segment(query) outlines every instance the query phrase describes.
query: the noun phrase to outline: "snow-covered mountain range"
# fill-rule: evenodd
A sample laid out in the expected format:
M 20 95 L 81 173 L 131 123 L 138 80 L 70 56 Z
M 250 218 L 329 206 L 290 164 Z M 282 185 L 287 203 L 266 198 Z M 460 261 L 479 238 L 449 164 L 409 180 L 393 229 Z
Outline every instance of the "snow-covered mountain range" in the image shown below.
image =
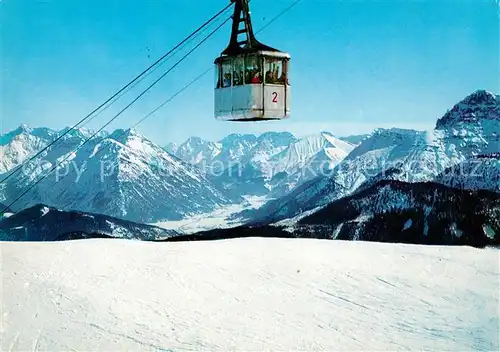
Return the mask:
M 436 177 L 435 181 L 451 187 L 463 189 L 477 190 L 482 189 L 494 191 L 500 194 L 500 153 L 493 153 L 489 154 L 478 155 L 467 159 L 466 160 L 447 169 Z
M 242 196 L 266 196 L 270 201 L 259 209 L 243 212 L 240 217 L 251 222 L 275 222 L 290 218 L 299 219 L 337 200 L 363 190 L 367 190 L 386 180 L 405 182 L 434 182 L 461 189 L 500 191 L 500 97 L 492 93 L 480 90 L 462 100 L 437 121 L 435 129 L 431 131 L 419 131 L 400 129 L 377 129 L 369 135 L 338 138 L 326 131 L 300 139 L 287 132 L 268 132 L 260 135 L 232 134 L 218 141 L 208 141 L 193 136 L 180 145 L 170 144 L 163 149 L 135 131 L 123 130 L 101 134 L 75 153 L 69 154 L 90 135 L 90 131 L 77 129 L 64 136 L 60 141 L 43 153 L 40 159 L 23 165 L 23 170 L 0 186 L 0 201 L 7 206 L 31 184 L 60 161 L 70 157 L 54 174 L 39 183 L 12 207 L 16 211 L 41 203 L 64 210 L 75 210 L 98 213 L 139 222 L 156 222 L 162 220 L 179 220 L 192 215 L 210 212 L 219 207 L 242 202 Z M 7 175 L 31 155 L 66 131 L 55 131 L 45 128 L 30 129 L 26 125 L 0 137 L 2 156 L 1 163 L 2 177 Z M 360 144 L 351 144 L 347 140 Z
M 360 144 L 365 138 L 369 137 L 369 134 L 361 134 L 359 135 L 353 135 L 342 137 L 340 137 L 340 139 L 351 144 L 356 145 Z
M 336 165 L 345 158 L 354 147 L 351 143 L 344 141 L 327 132 L 322 132 L 299 139 L 287 132 L 268 132 L 258 136 L 232 134 L 216 142 L 206 141 L 198 137 L 192 137 L 180 145 L 169 144 L 164 148 L 181 159 L 197 166 L 206 172 L 208 177 L 232 193 L 243 195 L 269 195 L 273 197 L 282 196 L 298 185 L 320 174 L 326 174 Z
M 45 204 L 64 210 L 76 210 L 98 213 L 134 221 L 147 222 L 166 219 L 175 220 L 191 214 L 210 211 L 219 206 L 241 201 L 236 197 L 228 197 L 211 182 L 207 179 L 201 170 L 173 156 L 135 131 L 118 130 L 109 135 L 99 136 L 71 155 L 72 151 L 85 140 L 87 135 L 76 129 L 43 153 L 42 157 L 23 165 L 23 170 L 7 180 L 2 189 L 3 202 L 7 204 L 18 197 L 35 181 L 59 162 L 69 158 L 56 171 L 39 183 L 13 206 L 14 212 L 40 203 Z M 23 150 L 35 150 L 32 144 L 26 144 Z M 35 140 L 37 146 L 41 143 Z
M 458 185 L 467 189 L 477 189 L 479 184 L 484 189 L 498 190 L 498 157 L 500 150 L 500 97 L 485 91 L 476 91 L 457 104 L 438 121 L 434 130 L 423 132 L 399 129 L 378 129 L 365 139 L 333 169 L 330 175 L 318 177 L 298 186 L 285 196 L 269 202 L 255 212 L 244 215 L 252 219 L 272 219 L 276 221 L 293 217 L 301 213 L 318 208 L 352 193 L 361 187 L 365 188 L 385 179 L 413 182 L 436 181 L 451 185 Z M 485 164 L 479 165 L 479 175 L 467 171 L 478 171 L 469 167 L 460 168 L 460 165 L 472 164 L 472 160 Z M 450 169 L 455 171 L 454 182 L 450 178 Z M 488 172 L 488 176 L 483 175 L 483 171 Z
M 232 134 L 216 142 L 206 141 L 197 137 L 191 137 L 180 145 L 170 144 L 162 149 L 136 132 L 119 130 L 112 133 L 101 133 L 73 155 L 69 154 L 94 132 L 82 129 L 56 131 L 46 128 L 30 128 L 24 125 L 13 131 L 1 136 L 2 158 L 0 168 L 4 177 L 31 156 L 63 134 L 67 133 L 55 144 L 34 161 L 23 164 L 23 170 L 0 186 L 0 201 L 8 204 L 59 162 L 69 157 L 52 175 L 38 184 L 16 203 L 13 210 L 20 210 L 40 203 L 66 210 L 75 210 L 99 213 L 135 221 L 151 222 L 161 220 L 178 220 L 189 215 L 211 211 L 218 206 L 241 202 L 241 195 L 268 196 L 272 198 L 283 196 L 295 187 L 320 174 L 327 174 L 352 151 L 355 146 L 325 131 L 299 139 L 287 132 L 269 132 L 258 135 Z
M 7 205 L 26 190 L 29 186 L 61 161 L 68 158 L 53 174 L 40 182 L 12 207 L 16 211 L 38 204 L 47 204 L 63 210 L 75 210 L 98 213 L 134 221 L 151 222 L 162 220 L 178 220 L 189 215 L 211 211 L 219 206 L 242 201 L 240 195 L 253 195 L 277 197 L 284 195 L 296 186 L 320 174 L 327 173 L 354 149 L 354 145 L 337 138 L 326 131 L 299 139 L 287 132 L 268 132 L 258 136 L 232 134 L 214 143 L 194 136 L 180 145 L 170 144 L 164 148 L 168 153 L 136 132 L 119 130 L 112 133 L 101 133 L 71 156 L 71 152 L 94 132 L 82 129 L 56 131 L 46 128 L 30 128 L 24 125 L 13 131 L 1 136 L 3 178 L 24 161 L 61 135 L 65 134 L 61 139 L 34 161 L 23 164 L 23 169 L 0 187 L 0 200 Z

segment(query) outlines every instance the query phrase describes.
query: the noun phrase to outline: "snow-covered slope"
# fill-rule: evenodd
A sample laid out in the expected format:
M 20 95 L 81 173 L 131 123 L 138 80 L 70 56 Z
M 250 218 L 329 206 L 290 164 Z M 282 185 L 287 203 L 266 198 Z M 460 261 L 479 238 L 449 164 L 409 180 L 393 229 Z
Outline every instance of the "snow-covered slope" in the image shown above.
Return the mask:
M 487 121 L 500 122 L 500 96 L 484 90 L 477 90 L 458 103 L 441 118 L 436 124 L 436 128 L 441 129 L 448 128 L 455 129 L 458 124 L 469 124 L 473 125 L 478 124 L 482 125 Z M 493 132 L 500 133 L 498 130 L 492 131 Z
M 469 191 L 451 188 L 435 183 L 408 183 L 397 181 L 381 181 L 371 187 L 335 201 L 298 221 L 299 226 L 312 226 L 311 233 L 316 229 L 322 229 L 318 232 L 329 233 L 329 237 L 334 239 L 427 244 L 469 245 L 478 246 L 500 244 L 500 194 L 483 190 L 479 191 Z
M 436 122 L 436 131 L 442 134 L 443 142 L 456 150 L 453 150 L 464 158 L 483 154 L 500 153 L 500 96 L 483 90 L 478 90 L 458 103 L 441 118 Z
M 224 169 L 228 169 L 240 163 L 251 163 L 258 165 L 274 154 L 278 152 L 295 140 L 294 136 L 286 132 L 268 132 L 258 136 L 247 134 L 231 134 L 217 142 L 207 141 L 197 137 L 191 137 L 180 145 L 169 143 L 164 149 L 173 154 L 179 158 L 194 165 L 198 166 L 207 172 L 217 173 Z
M 320 175 L 326 175 L 352 151 L 354 146 L 351 144 L 338 139 L 328 132 L 322 132 L 316 135 L 313 135 L 302 138 L 289 146 L 280 153 L 273 156 L 269 161 L 272 166 L 272 176 L 285 171 L 289 176 L 285 182 L 288 188 L 288 190 L 305 181 Z
M 340 137 L 340 139 L 354 145 L 357 145 L 361 143 L 365 138 L 369 137 L 369 134 L 361 134 L 359 135 L 353 135 L 342 137 Z
M 275 173 L 273 157 L 289 147 L 291 143 L 295 143 L 296 139 L 293 135 L 287 132 L 268 132 L 258 136 L 255 146 L 248 151 L 245 156 L 240 159 L 241 164 L 248 164 L 260 171 L 265 179 L 271 178 Z
M 362 185 L 373 184 L 379 180 L 388 179 L 410 182 L 420 182 L 433 180 L 448 169 L 478 155 L 496 153 L 500 152 L 500 100 L 492 94 L 484 91 L 479 91 L 472 94 L 459 103 L 438 122 L 435 130 L 425 132 L 397 129 L 378 129 L 365 139 L 346 157 L 334 168 L 329 176 L 319 177 L 296 188 L 289 194 L 284 197 L 271 201 L 251 216 L 257 219 L 274 214 L 280 219 L 293 217 L 301 212 L 313 209 L 352 193 Z M 490 177 L 495 181 L 497 173 Z
M 255 135 L 247 134 L 230 134 L 219 141 L 221 148 L 221 153 L 218 154 L 217 161 L 225 168 L 229 165 L 237 162 L 243 157 L 255 146 L 257 142 L 257 138 Z
M 80 131 L 73 131 L 61 139 L 53 146 L 42 153 L 39 157 L 32 161 L 24 163 L 21 170 L 15 174 L 5 182 L 1 184 L 0 193 L 0 199 L 7 204 L 14 200 L 31 185 L 44 175 L 46 175 L 54 165 L 68 158 L 66 162 L 62 164 L 57 173 L 49 177 L 30 193 L 27 198 L 21 199 L 19 203 L 12 207 L 12 210 L 19 210 L 40 203 L 44 203 L 48 198 L 44 198 L 43 194 L 47 193 L 50 197 L 54 196 L 53 189 L 54 183 L 64 175 L 66 171 L 69 171 L 75 156 L 72 151 L 80 145 L 86 138 Z M 65 200 L 60 199 L 59 204 Z M 42 147 L 46 147 L 45 143 Z
M 468 159 L 447 169 L 442 173 L 437 176 L 435 181 L 453 187 L 461 189 L 468 189 L 473 190 L 484 189 L 494 191 L 500 194 L 500 153 L 493 153 L 489 154 L 483 154 Z
M 171 154 L 176 155 L 176 153 L 179 147 L 180 146 L 176 143 L 170 142 L 172 143 L 169 143 L 165 146 L 164 147 L 165 150 Z
M 213 168 L 214 172 L 211 175 L 211 179 L 222 186 L 227 191 L 235 194 L 261 196 L 269 193 L 270 185 L 268 181 L 272 176 L 273 163 L 269 160 L 274 155 L 279 153 L 290 145 L 296 138 L 288 132 L 269 132 L 256 137 L 252 147 L 248 149 L 241 148 L 235 149 L 239 152 L 230 153 L 231 156 L 226 163 L 223 158 L 228 158 L 229 154 L 222 149 L 221 154 L 215 159 L 214 164 L 220 166 Z M 221 173 L 221 165 L 223 165 L 223 170 Z M 243 144 L 239 143 L 236 145 L 240 146 Z M 229 137 L 236 137 L 234 134 Z M 234 142 L 233 138 L 228 139 Z
M 499 349 L 498 250 L 456 247 L 397 245 L 338 241 L 265 239 L 253 238 L 227 241 L 172 243 L 152 243 L 118 240 L 92 240 L 51 243 L 0 243 L 2 256 L 2 350 L 21 351 L 31 350 L 134 351 L 264 351 L 361 351 L 495 351 Z
M 61 135 L 65 133 L 68 135 L 72 136 L 76 136 L 77 135 L 86 139 L 87 138 L 92 137 L 95 133 L 97 137 L 106 137 L 110 134 L 106 131 L 101 131 L 96 134 L 96 131 L 94 130 L 82 127 L 74 129 L 69 128 L 71 127 L 66 127 L 59 131 L 58 130 L 58 135 Z
M 198 166 L 203 170 L 207 170 L 210 166 L 215 158 L 221 151 L 221 145 L 217 143 L 206 141 L 198 137 L 191 137 L 185 142 L 176 148 L 172 144 L 170 147 L 172 151 L 175 149 L 175 155 L 179 158 L 192 164 Z
M 55 241 L 107 236 L 111 237 L 144 240 L 158 240 L 178 236 L 174 230 L 167 230 L 153 226 L 144 225 L 99 214 L 61 211 L 44 205 L 35 206 L 18 212 L 0 221 L 0 240 L 5 241 Z
M 61 166 L 60 170 L 41 182 L 15 205 L 14 211 L 40 203 L 47 204 L 62 209 L 72 209 L 103 214 L 134 221 L 148 222 L 166 219 L 175 220 L 191 214 L 210 211 L 221 205 L 228 204 L 239 199 L 226 197 L 196 168 L 171 155 L 136 132 L 118 130 L 107 137 L 96 139 L 79 150 L 69 162 Z M 18 174 L 10 180 L 5 190 L 7 199 L 13 199 L 26 188 L 30 181 L 49 168 L 67 152 L 62 146 L 56 146 L 48 155 L 53 157 L 45 157 L 41 165 L 33 165 L 30 172 Z
M 25 124 L 21 124 L 18 128 L 9 132 L 0 135 L 0 145 L 5 145 L 11 142 L 20 135 L 24 134 L 28 134 L 36 137 L 41 139 L 48 140 L 52 139 L 57 132 L 48 128 L 31 128 Z

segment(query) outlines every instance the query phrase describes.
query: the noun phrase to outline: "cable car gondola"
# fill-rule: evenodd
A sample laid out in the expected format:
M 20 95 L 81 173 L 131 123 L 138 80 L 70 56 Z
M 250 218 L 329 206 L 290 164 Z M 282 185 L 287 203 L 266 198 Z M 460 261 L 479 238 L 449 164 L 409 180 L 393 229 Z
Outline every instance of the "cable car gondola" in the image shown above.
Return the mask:
M 263 44 L 256 40 L 252 28 L 248 0 L 230 0 L 235 4 L 230 42 L 228 46 L 215 61 L 216 71 L 216 82 L 214 102 L 216 119 L 230 121 L 247 121 L 280 120 L 290 116 L 290 87 L 288 77 L 290 58 L 289 54 Z

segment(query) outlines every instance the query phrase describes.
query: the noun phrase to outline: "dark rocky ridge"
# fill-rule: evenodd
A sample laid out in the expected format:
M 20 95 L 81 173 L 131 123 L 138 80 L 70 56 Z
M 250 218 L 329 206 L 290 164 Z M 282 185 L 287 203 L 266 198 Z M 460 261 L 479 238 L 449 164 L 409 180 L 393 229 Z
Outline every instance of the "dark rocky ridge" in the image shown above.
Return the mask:
M 39 204 L 16 213 L 9 217 L 0 220 L 0 240 L 7 241 L 50 241 L 89 238 L 122 238 L 144 240 L 152 240 L 165 238 L 178 235 L 175 231 L 162 229 L 154 226 L 136 223 L 103 215 L 72 211 L 62 211 Z

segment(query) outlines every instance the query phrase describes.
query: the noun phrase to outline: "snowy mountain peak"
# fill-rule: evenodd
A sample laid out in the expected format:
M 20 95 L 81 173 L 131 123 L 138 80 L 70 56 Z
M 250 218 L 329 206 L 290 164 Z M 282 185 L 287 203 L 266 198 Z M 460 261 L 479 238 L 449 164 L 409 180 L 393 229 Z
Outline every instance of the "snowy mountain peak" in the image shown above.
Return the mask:
M 371 135 L 363 140 L 349 155 L 346 159 L 353 160 L 361 156 L 370 155 L 370 158 L 377 158 L 391 152 L 392 149 L 396 147 L 402 150 L 403 155 L 408 150 L 420 139 L 424 136 L 423 132 L 408 129 L 394 128 L 388 129 L 378 128 L 373 131 Z
M 17 129 L 13 130 L 2 135 L 0 135 L 0 146 L 4 146 L 12 142 L 16 139 L 20 139 L 20 136 L 31 136 L 38 139 L 42 139 L 48 141 L 53 139 L 57 133 L 57 132 L 48 128 L 31 128 L 25 124 L 21 124 Z
M 180 153 L 184 154 L 188 152 L 197 151 L 201 149 L 211 150 L 218 149 L 219 145 L 219 144 L 214 142 L 208 141 L 196 136 L 193 136 L 189 138 L 177 148 L 177 152 Z
M 1 135 L 0 136 L 0 146 L 4 146 L 12 142 L 15 138 L 24 133 L 24 129 L 20 127 L 19 128 Z
M 61 136 L 64 134 L 64 137 L 61 137 L 66 140 L 67 139 L 76 138 L 82 140 L 82 141 L 90 137 L 94 133 L 88 131 L 77 129 L 72 129 L 72 130 L 68 127 L 58 132 L 58 135 Z
M 490 105 L 494 105 L 499 103 L 500 97 L 491 92 L 484 90 L 477 90 L 462 100 L 461 104 L 478 105 L 483 104 Z
M 229 146 L 227 147 L 232 146 L 240 144 L 245 144 L 247 145 L 256 142 L 257 138 L 255 135 L 251 134 L 237 134 L 233 133 L 225 137 L 219 141 L 222 145 Z
M 146 139 L 144 136 L 139 133 L 134 129 L 117 129 L 110 134 L 109 137 L 110 138 L 120 142 L 125 141 L 131 138 L 135 138 Z
M 180 146 L 176 143 L 170 142 L 172 143 L 168 143 L 164 148 L 165 150 L 171 154 L 175 155 L 179 147 Z
M 205 167 L 200 164 L 202 163 L 209 164 L 220 152 L 220 147 L 219 143 L 208 141 L 196 136 L 194 136 L 189 138 L 183 143 L 177 147 L 178 146 L 171 145 L 170 147 L 174 155 L 181 159 L 190 163 L 194 165 L 201 166 L 202 170 Z
M 24 133 L 27 134 L 32 134 L 35 129 L 32 128 L 26 124 L 20 124 L 19 127 L 12 131 L 7 134 L 15 135 L 19 135 Z M 43 129 L 48 130 L 45 128 L 38 128 L 35 130 L 39 130 Z
M 149 153 L 152 149 L 156 149 L 154 153 L 158 153 L 156 145 L 143 135 L 136 130 L 132 129 L 122 130 L 124 129 L 117 129 L 112 133 L 104 139 L 109 139 L 117 142 L 122 145 L 132 149 L 133 150 L 141 151 L 145 153 Z M 160 148 L 162 152 L 165 150 Z
M 354 149 L 354 145 L 346 141 L 344 141 L 336 137 L 332 134 L 326 131 L 321 133 L 321 135 L 324 139 L 324 140 L 330 145 L 326 147 L 332 147 L 337 148 L 347 153 L 346 154 L 346 155 Z
M 64 138 L 69 138 L 74 137 L 82 139 L 86 139 L 92 137 L 96 131 L 82 127 L 71 127 L 67 126 L 61 130 L 57 133 L 59 135 L 66 134 Z M 97 133 L 95 137 L 104 137 L 108 135 L 108 133 L 104 131 L 100 131 L 102 132 Z
M 270 159 L 271 171 L 270 173 L 273 177 L 277 175 L 281 180 L 274 186 L 278 191 L 273 192 L 274 197 L 280 193 L 285 193 L 294 187 L 333 168 L 340 162 L 353 150 L 354 146 L 338 139 L 328 132 L 322 132 L 317 134 L 306 136 L 294 142 L 281 152 L 275 155 Z M 276 183 L 276 179 L 273 179 L 273 183 Z M 288 176 L 284 178 L 283 174 Z
M 418 131 L 410 129 L 394 128 L 376 128 L 372 133 L 370 136 L 373 137 L 394 137 L 411 135 L 415 135 L 421 133 Z
M 25 132 L 26 133 L 30 133 L 32 130 L 29 126 L 25 124 L 21 124 L 16 131 L 19 131 L 21 133 Z
M 480 123 L 486 121 L 500 121 L 500 96 L 484 90 L 477 90 L 455 105 L 452 109 L 447 111 L 443 117 L 437 121 L 436 129 L 440 129 L 449 127 L 453 127 L 465 123 Z
M 309 177 L 313 177 L 318 168 L 331 168 L 343 159 L 355 146 L 337 138 L 329 132 L 324 132 L 298 139 L 291 132 L 266 132 L 257 136 L 253 134 L 231 134 L 216 142 L 205 141 L 198 137 L 192 137 L 178 147 L 172 144 L 167 145 L 165 149 L 181 159 L 202 168 L 215 180 L 226 188 L 231 188 L 237 193 L 245 194 L 262 195 L 267 193 L 276 186 L 280 189 L 272 196 L 277 196 L 299 183 L 306 181 Z M 229 172 L 220 172 L 224 170 Z

